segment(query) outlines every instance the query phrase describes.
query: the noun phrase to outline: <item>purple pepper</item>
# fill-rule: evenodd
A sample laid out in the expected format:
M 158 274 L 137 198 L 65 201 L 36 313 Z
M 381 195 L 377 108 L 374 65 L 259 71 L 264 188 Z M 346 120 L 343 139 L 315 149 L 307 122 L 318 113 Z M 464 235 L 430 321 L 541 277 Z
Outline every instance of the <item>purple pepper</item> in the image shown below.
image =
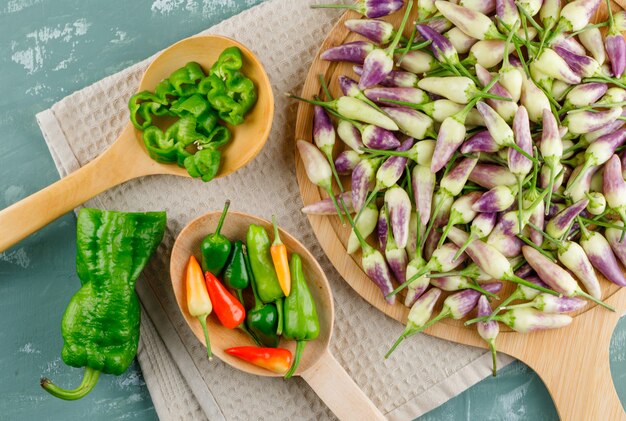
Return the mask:
M 316 105 L 314 108 L 313 131 L 313 137 L 315 144 L 324 154 L 329 160 L 332 160 L 332 155 L 335 142 L 335 130 L 332 122 L 327 112 L 323 107 Z
M 602 0 L 575 0 L 568 3 L 562 8 L 560 17 L 554 32 L 559 33 L 566 31 L 570 31 L 574 32 L 579 31 L 589 24 L 589 22 L 594 15 Z
M 513 120 L 518 107 L 515 101 L 506 101 L 491 99 L 487 99 L 486 101 L 505 121 L 510 122 Z M 483 87 L 487 86 L 492 81 L 493 77 L 489 71 L 479 64 L 475 64 L 476 76 Z M 511 94 L 497 81 L 488 92 L 495 95 L 507 98 L 512 99 Z
M 477 166 L 478 158 L 465 158 L 454 165 L 450 171 L 441 179 L 440 185 L 440 189 L 446 192 L 451 198 L 456 196 L 461 192 L 469 177 L 471 180 L 471 176 Z
M 408 2 L 403 19 L 394 38 L 391 42 L 385 49 L 375 48 L 368 54 L 363 63 L 363 71 L 359 83 L 359 88 L 363 90 L 374 86 L 386 78 L 389 73 L 393 70 L 394 64 L 393 55 L 396 47 L 400 41 L 403 32 L 408 20 L 413 4 L 413 0 L 408 0 Z M 403 4 L 403 1 L 398 0 Z
M 514 0 L 496 0 L 496 16 L 505 24 L 510 27 L 511 27 L 520 20 L 520 16 L 516 5 Z
M 560 46 L 554 46 L 553 48 L 554 52 L 560 56 L 567 64 L 573 73 L 579 77 L 583 78 L 588 77 L 598 76 L 600 71 L 600 66 L 596 60 L 586 55 L 580 55 Z
M 516 111 L 513 122 L 513 129 L 515 140 L 519 148 L 532 155 L 533 151 L 533 143 L 530 130 L 530 126 L 528 112 L 524 106 L 520 106 Z M 518 198 L 518 207 L 522 208 L 522 201 L 523 190 L 522 186 L 524 179 L 533 167 L 533 162 L 513 148 L 509 148 L 508 153 L 508 166 L 510 171 L 517 178 Z
M 491 189 L 500 185 L 515 185 L 517 180 L 515 176 L 507 169 L 499 165 L 478 163 L 474 168 L 469 176 L 469 180 L 487 189 Z
M 434 130 L 434 123 L 432 118 L 421 112 L 407 107 L 401 107 L 395 106 L 393 107 L 383 107 L 381 108 L 399 127 L 404 134 L 418 140 L 422 140 L 426 137 L 435 137 Z
M 454 225 L 461 224 L 468 224 L 476 217 L 477 213 L 473 208 L 474 204 L 481 198 L 481 192 L 476 191 L 468 193 L 457 198 L 453 203 L 450 211 L 450 215 L 447 224 L 439 241 L 437 246 L 441 247 L 446 238 L 449 231 Z
M 468 238 L 465 242 L 459 249 L 455 258 L 458 258 L 465 250 L 470 243 L 477 239 L 482 239 L 487 237 L 491 233 L 494 228 L 496 224 L 497 217 L 497 213 L 479 213 L 473 220 L 470 229 L 470 234 Z
M 351 31 L 360 35 L 377 44 L 385 44 L 390 41 L 394 34 L 393 26 L 391 23 L 375 19 L 349 19 L 344 22 L 345 27 Z
M 509 208 L 515 201 L 517 186 L 505 186 L 497 186 L 482 194 L 482 196 L 476 201 L 472 207 L 473 210 L 477 212 L 500 212 Z
M 499 39 L 501 36 L 494 24 L 486 15 L 455 4 L 447 1 L 436 0 L 435 4 L 440 13 L 465 33 L 470 36 L 479 40 L 492 39 Z
M 525 243 L 516 236 L 512 235 L 495 235 L 492 233 L 488 238 L 486 242 L 489 245 L 493 247 L 498 251 L 504 256 L 508 258 L 512 258 L 520 255 L 522 246 Z
M 501 315 L 496 316 L 492 319 L 502 323 L 519 333 L 527 333 L 551 329 L 555 329 L 567 326 L 573 321 L 572 317 L 564 314 L 551 314 L 542 312 L 532 308 L 517 308 L 509 311 Z
M 626 183 L 624 180 L 622 173 L 622 167 L 620 159 L 617 155 L 613 155 L 605 165 L 604 167 L 603 182 L 603 191 L 608 207 L 612 209 L 618 213 L 623 221 L 626 221 Z
M 359 98 L 363 93 L 358 86 L 358 82 L 344 75 L 340 75 L 338 79 L 339 86 L 342 92 L 346 96 L 351 96 L 349 97 Z
M 599 138 L 590 145 L 585 152 L 585 162 L 578 172 L 575 171 L 570 180 L 564 193 L 568 196 L 583 176 L 589 176 L 588 172 L 592 167 L 601 165 L 607 162 L 615 152 L 616 149 L 626 141 L 626 128 L 623 128 L 615 132 L 610 133 Z
M 459 60 L 457 51 L 454 48 L 449 39 L 439 33 L 430 27 L 419 23 L 416 28 L 420 35 L 426 40 L 431 42 L 429 47 L 437 60 L 444 64 L 457 65 L 459 64 Z
M 614 107 L 604 111 L 596 111 L 578 110 L 570 112 L 563 123 L 571 133 L 578 135 L 600 129 L 604 125 L 610 124 L 616 120 L 621 116 L 622 111 L 622 107 Z
M 612 307 L 593 297 L 581 289 L 574 278 L 568 272 L 533 248 L 528 246 L 523 246 L 522 251 L 526 260 L 533 268 L 539 277 L 554 290 L 568 297 L 581 296 L 593 301 L 613 311 Z M 593 263 L 591 256 L 587 253 L 590 259 Z
M 557 244 L 557 253 L 559 261 L 577 277 L 582 283 L 589 294 L 596 299 L 601 299 L 602 292 L 598 278 L 590 261 L 583 248 L 577 243 L 570 241 L 563 241 Z
M 353 150 L 358 153 L 362 155 L 364 146 L 362 141 L 361 132 L 351 123 L 345 120 L 341 120 L 338 124 L 337 129 L 337 134 L 342 141 Z
M 406 280 L 406 271 L 408 262 L 408 257 L 405 248 L 398 245 L 391 230 L 391 226 L 388 226 L 388 230 L 385 251 L 385 256 L 388 264 L 394 276 L 395 280 L 399 283 L 404 283 Z
M 457 27 L 454 27 L 448 31 L 444 34 L 450 41 L 458 54 L 465 54 L 469 52 L 471 48 L 478 40 L 471 37 L 466 34 Z
M 426 227 L 430 219 L 434 191 L 436 183 L 436 177 L 427 166 L 416 165 L 413 169 L 411 179 L 414 196 L 415 208 L 419 215 L 419 220 L 422 227 Z
M 493 320 L 489 321 L 477 322 L 477 330 L 482 339 L 486 341 L 492 354 L 493 374 L 494 378 L 496 376 L 497 366 L 495 340 L 499 333 L 499 327 L 498 322 Z M 477 317 L 481 317 L 490 316 L 492 312 L 487 296 L 481 295 L 478 301 L 477 308 Z
M 578 37 L 585 49 L 589 51 L 596 61 L 602 66 L 605 62 L 606 58 L 606 54 L 603 41 L 603 38 L 599 28 L 591 28 L 579 34 Z
M 611 67 L 614 77 L 619 78 L 621 77 L 626 66 L 626 41 L 623 36 L 618 30 L 612 31 L 610 30 L 605 39 L 606 52 L 610 62 L 611 62 Z
M 368 238 L 373 233 L 376 228 L 379 212 L 377 205 L 374 203 L 370 203 L 364 209 L 359 220 L 355 222 L 357 228 L 359 232 L 364 238 Z M 354 253 L 360 248 L 360 243 L 353 229 L 348 239 L 346 249 L 349 255 Z
M 417 83 L 419 79 L 415 74 L 410 72 L 397 70 L 392 70 L 379 84 L 385 87 L 417 87 Z M 357 75 L 361 76 L 363 71 L 363 67 L 358 65 L 353 66 L 353 70 Z
M 361 161 L 353 170 L 351 178 L 351 184 L 352 198 L 354 210 L 358 212 L 364 205 L 369 191 L 374 188 L 375 182 L 375 175 L 382 162 L 382 158 L 369 158 Z
M 501 148 L 493 139 L 490 134 L 488 130 L 482 130 L 471 137 L 465 141 L 463 143 L 460 149 L 461 153 L 466 154 L 480 153 L 482 152 L 489 153 L 498 152 Z
M 380 210 L 376 227 L 376 231 L 379 245 L 381 250 L 385 250 L 386 248 L 388 231 L 389 227 L 389 223 L 387 211 L 385 206 L 383 204 L 383 208 Z
M 334 162 L 335 168 L 338 174 L 345 175 L 349 175 L 354 169 L 358 163 L 362 160 L 361 156 L 356 152 L 352 150 L 345 150 L 338 155 Z
M 327 8 L 346 9 L 353 10 L 363 15 L 368 18 L 380 18 L 391 14 L 401 9 L 404 5 L 404 0 L 359 0 L 354 4 L 321 4 L 311 5 L 310 7 L 315 9 L 318 8 Z
M 391 226 L 391 230 L 398 246 L 403 249 L 406 247 L 408 241 L 411 206 L 411 202 L 409 197 L 405 190 L 396 185 L 389 188 L 385 193 L 384 201 L 389 213 L 389 225 Z M 387 241 L 387 246 L 389 246 L 389 238 Z
M 332 215 L 336 214 L 336 209 L 333 202 L 331 198 L 327 198 L 319 201 L 306 206 L 301 209 L 302 213 L 310 215 Z M 338 196 L 338 200 L 343 201 L 348 211 L 349 212 L 353 212 L 352 197 L 352 191 L 347 191 Z
M 520 304 L 505 307 L 502 309 L 524 308 L 528 308 L 532 307 L 545 313 L 554 314 L 559 314 L 575 312 L 585 307 L 588 303 L 584 300 L 576 297 L 557 297 L 547 294 L 538 294 L 532 301 Z
M 394 102 L 384 101 L 389 100 L 414 104 L 422 104 L 430 101 L 429 96 L 422 89 L 411 87 L 375 87 L 364 90 L 364 93 L 367 98 L 377 103 L 386 104 L 393 106 L 395 106 Z
M 610 281 L 619 286 L 626 286 L 626 278 L 618 263 L 615 255 L 605 237 L 601 234 L 597 232 L 590 232 L 581 224 L 581 230 L 582 236 L 579 243 L 586 253 L 592 265 L 606 277 Z
M 565 98 L 564 108 L 570 109 L 587 106 L 594 103 L 602 97 L 606 92 L 608 88 L 607 83 L 594 82 L 589 83 L 583 83 L 572 88 L 567 94 Z
M 391 131 L 372 125 L 366 125 L 361 132 L 361 135 L 363 143 L 366 147 L 371 149 L 386 150 L 398 148 L 401 144 L 395 134 Z
M 386 354 L 385 357 L 387 359 L 404 339 L 411 336 L 418 331 L 423 325 L 427 323 L 431 316 L 435 306 L 441 294 L 441 290 L 436 288 L 432 288 L 418 299 L 411 305 L 411 309 L 408 315 L 406 327 L 404 331 L 395 342 Z
M 589 200 L 585 198 L 567 207 L 561 211 L 552 218 L 550 220 L 546 226 L 546 233 L 555 239 L 559 239 L 565 235 L 570 230 L 571 226 L 578 215 L 587 207 Z
M 605 231 L 605 236 L 615 255 L 624 266 L 626 266 L 626 239 L 622 239 L 623 230 L 615 228 L 607 228 Z M 622 221 L 615 221 L 614 224 L 623 228 L 624 224 Z
M 437 136 L 437 140 L 430 168 L 433 173 L 436 173 L 448 164 L 452 156 L 465 139 L 466 131 L 465 119 L 469 110 L 466 108 L 459 113 L 445 119 L 441 125 Z
M 465 252 L 479 268 L 494 279 L 504 280 L 520 284 L 548 293 L 555 294 L 555 292 L 529 282 L 515 275 L 508 259 L 492 246 L 480 240 L 476 239 L 468 245 Z M 459 246 L 464 245 L 468 238 L 468 234 L 454 227 L 450 230 L 449 235 L 450 240 Z
M 323 52 L 320 56 L 323 60 L 332 61 L 345 61 L 359 64 L 363 63 L 370 52 L 374 50 L 375 46 L 371 43 L 363 41 L 354 41 L 330 48 Z

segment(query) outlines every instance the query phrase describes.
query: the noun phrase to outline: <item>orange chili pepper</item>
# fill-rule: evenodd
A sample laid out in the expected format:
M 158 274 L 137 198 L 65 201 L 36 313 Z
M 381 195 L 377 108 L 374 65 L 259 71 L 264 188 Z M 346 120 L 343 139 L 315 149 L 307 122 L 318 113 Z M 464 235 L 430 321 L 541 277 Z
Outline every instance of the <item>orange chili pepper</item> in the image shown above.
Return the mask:
M 190 256 L 186 271 L 186 289 L 187 303 L 189 314 L 198 318 L 204 333 L 208 358 L 212 360 L 212 355 L 206 320 L 213 308 L 209 294 L 205 285 L 204 278 L 201 267 L 194 255 Z
M 226 349 L 225 352 L 228 354 L 237 357 L 254 365 L 283 375 L 290 368 L 292 359 L 292 354 L 289 350 L 282 348 L 262 348 L 250 346 L 243 346 Z
M 289 296 L 291 289 L 291 276 L 289 266 L 287 249 L 283 242 L 281 241 L 275 216 L 273 214 L 272 219 L 274 230 L 274 241 L 270 249 L 273 263 L 279 282 L 281 288 L 285 296 Z
M 210 272 L 206 272 L 205 275 L 206 286 L 213 304 L 215 313 L 223 326 L 233 330 L 244 322 L 246 315 L 245 310 L 241 302 L 223 286 L 216 276 Z

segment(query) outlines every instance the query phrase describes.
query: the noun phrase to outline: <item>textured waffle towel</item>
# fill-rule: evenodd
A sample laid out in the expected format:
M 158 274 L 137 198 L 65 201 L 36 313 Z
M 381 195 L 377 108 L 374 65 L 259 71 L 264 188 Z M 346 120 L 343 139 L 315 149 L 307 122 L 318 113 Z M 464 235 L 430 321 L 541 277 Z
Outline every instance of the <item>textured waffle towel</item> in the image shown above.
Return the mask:
M 424 335 L 411 338 L 387 362 L 382 357 L 403 327 L 370 306 L 344 282 L 323 254 L 304 215 L 300 214 L 301 201 L 295 175 L 293 141 L 296 104 L 284 97 L 283 92 L 299 92 L 317 48 L 339 16 L 337 11 L 310 10 L 307 5 L 314 1 L 270 0 L 206 31 L 234 37 L 251 48 L 264 64 L 271 80 L 276 98 L 276 114 L 270 139 L 260 155 L 248 166 L 234 174 L 207 184 L 194 180 L 168 176 L 155 176 L 134 180 L 105 192 L 86 204 L 91 207 L 129 211 L 167 210 L 169 222 L 165 240 L 136 286 L 144 308 L 138 358 L 159 416 L 162 420 L 179 419 L 243 420 L 254 419 L 314 420 L 333 419 L 333 415 L 301 378 L 288 381 L 256 377 L 235 370 L 220 361 L 208 362 L 203 346 L 189 330 L 177 307 L 170 282 L 168 261 L 174 239 L 187 222 L 209 210 L 219 210 L 227 197 L 232 200 L 232 208 L 268 218 L 274 212 L 283 226 L 301 240 L 320 261 L 330 280 L 334 293 L 336 316 L 331 351 L 355 381 L 389 419 L 402 420 L 412 419 L 446 401 L 489 374 L 491 361 L 485 351 L 451 343 Z M 135 91 L 150 58 L 69 96 L 36 116 L 60 175 L 64 176 L 86 164 L 113 142 L 128 120 L 126 101 Z M 511 360 L 501 355 L 501 367 Z

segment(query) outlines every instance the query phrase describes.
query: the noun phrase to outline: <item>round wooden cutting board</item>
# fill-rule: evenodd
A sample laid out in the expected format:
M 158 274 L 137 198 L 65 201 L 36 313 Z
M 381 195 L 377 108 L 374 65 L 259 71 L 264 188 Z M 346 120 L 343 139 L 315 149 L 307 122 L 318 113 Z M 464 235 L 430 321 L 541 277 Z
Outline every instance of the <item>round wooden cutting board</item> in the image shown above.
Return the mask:
M 617 312 L 611 312 L 594 304 L 590 304 L 576 315 L 572 324 L 563 329 L 525 334 L 518 334 L 504 327 L 496 342 L 498 350 L 523 361 L 535 370 L 545 383 L 563 420 L 626 420 L 626 414 L 613 385 L 609 361 L 609 346 L 613 331 L 620 317 L 626 310 L 626 294 L 624 290 L 602 278 L 603 299 L 616 308 Z M 360 265 L 360 252 L 350 255 L 345 251 L 350 229 L 342 225 L 337 217 L 310 215 L 309 220 L 321 246 L 335 267 L 352 288 L 371 304 L 387 315 L 405 324 L 409 309 L 402 304 L 402 297 L 395 306 L 387 304 L 379 289 L 365 274 Z M 335 97 L 341 95 L 337 80 L 338 76 L 345 75 L 358 79 L 350 63 L 332 63 L 320 59 L 320 53 L 331 47 L 359 39 L 358 35 L 349 32 L 344 26 L 346 19 L 357 19 L 362 16 L 354 12 L 346 12 L 339 20 L 322 44 L 310 68 L 301 96 L 309 99 L 321 94 L 319 76 L 323 75 Z M 446 319 L 426 330 L 428 334 L 456 342 L 485 348 L 486 344 L 478 335 L 474 327 L 464 327 L 463 322 Z M 296 172 L 304 206 L 326 198 L 326 194 L 308 180 L 300 156 L 296 153 Z M 312 142 L 313 106 L 300 102 L 297 115 L 295 138 Z M 398 25 L 402 18 L 403 10 L 383 19 Z M 606 20 L 606 6 L 603 2 L 596 15 L 596 21 Z M 506 297 L 515 287 L 508 284 L 499 296 Z M 344 145 L 338 140 L 335 152 L 340 153 Z M 350 181 L 348 177 L 343 179 L 345 189 L 349 189 Z M 613 9 L 618 10 L 622 5 L 614 2 Z M 416 19 L 416 11 L 409 22 Z M 409 339 L 403 346 L 411 346 Z

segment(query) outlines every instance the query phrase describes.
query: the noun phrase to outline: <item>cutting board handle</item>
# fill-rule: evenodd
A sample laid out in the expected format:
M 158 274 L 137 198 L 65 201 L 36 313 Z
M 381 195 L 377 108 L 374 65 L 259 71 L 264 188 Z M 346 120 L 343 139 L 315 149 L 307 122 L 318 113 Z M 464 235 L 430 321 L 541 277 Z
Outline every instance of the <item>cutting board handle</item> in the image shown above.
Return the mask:
M 309 384 L 316 393 L 341 421 L 362 421 L 387 420 L 384 416 L 363 392 L 327 349 L 316 364 L 301 374 L 302 378 Z
M 610 344 L 613 332 L 620 317 L 620 312 L 611 312 L 597 306 L 575 318 L 573 323 L 566 328 L 553 331 L 536 332 L 528 335 L 506 335 L 510 338 L 502 338 L 503 351 L 523 361 L 533 369 L 543 381 L 551 395 L 561 420 L 565 421 L 594 420 L 626 421 L 626 413 L 613 384 L 610 366 Z M 619 290 L 609 302 L 617 308 L 624 309 L 625 291 Z M 524 342 L 520 341 L 520 336 L 526 336 Z
M 107 150 L 88 164 L 51 185 L 0 211 L 0 253 L 16 243 L 107 189 L 138 176 L 142 172 L 141 159 L 132 156 L 139 148 L 131 146 L 138 143 L 131 128 L 127 128 L 121 134 L 117 141 Z M 133 158 L 138 165 L 132 162 Z

